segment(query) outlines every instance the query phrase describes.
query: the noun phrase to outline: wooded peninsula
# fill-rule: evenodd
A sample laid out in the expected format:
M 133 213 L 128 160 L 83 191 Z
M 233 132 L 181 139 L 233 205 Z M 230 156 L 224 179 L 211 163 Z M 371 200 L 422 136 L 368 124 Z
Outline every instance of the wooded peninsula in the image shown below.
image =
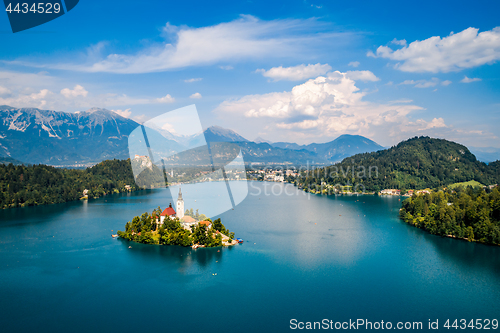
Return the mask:
M 436 191 L 422 195 L 415 194 L 403 201 L 399 217 L 404 221 L 419 228 L 426 230 L 432 234 L 480 242 L 479 243 L 500 245 L 500 192 L 497 187 L 490 189 L 470 186 L 466 188 L 460 187 Z
M 346 158 L 342 162 L 326 167 L 306 171 L 295 181 L 296 185 L 309 192 L 318 193 L 329 186 L 348 186 L 355 191 L 378 192 L 384 189 L 398 189 L 404 191 L 411 189 L 434 189 L 452 184 L 461 182 L 476 181 L 485 185 L 500 184 L 500 161 L 493 162 L 488 164 L 478 161 L 468 148 L 460 144 L 445 140 L 426 137 L 416 137 L 402 142 L 388 149 L 382 150 L 376 152 L 359 154 Z
M 7 164 L 0 164 L 0 209 L 62 203 L 87 198 L 98 198 L 104 195 L 129 191 L 134 191 L 139 189 L 134 180 L 130 160 L 118 160 L 107 160 L 87 169 L 62 169 L 40 164 L 31 166 Z

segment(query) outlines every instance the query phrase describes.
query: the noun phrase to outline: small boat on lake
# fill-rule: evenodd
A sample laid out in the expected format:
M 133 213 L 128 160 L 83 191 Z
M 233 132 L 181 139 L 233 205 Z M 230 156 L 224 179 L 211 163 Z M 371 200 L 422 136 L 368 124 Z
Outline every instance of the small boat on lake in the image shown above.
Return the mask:
M 237 243 L 243 243 L 243 239 L 239 238 L 237 238 L 235 239 L 239 242 Z
M 112 234 L 112 238 L 116 238 L 119 236 L 116 234 Z

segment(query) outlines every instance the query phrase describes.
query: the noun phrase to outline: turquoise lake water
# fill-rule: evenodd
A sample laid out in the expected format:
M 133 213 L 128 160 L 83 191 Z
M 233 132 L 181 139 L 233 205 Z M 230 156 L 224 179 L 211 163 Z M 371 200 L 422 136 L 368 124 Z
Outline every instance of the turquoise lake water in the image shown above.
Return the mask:
M 248 197 L 234 209 L 221 215 L 222 222 L 246 242 L 230 248 L 200 249 L 144 245 L 111 238 L 111 234 L 124 229 L 124 224 L 133 217 L 161 205 L 163 209 L 172 201 L 168 191 L 158 190 L 111 196 L 92 201 L 0 211 L 0 327 L 2 332 L 220 332 L 228 330 L 243 332 L 290 332 L 290 320 L 319 321 L 326 319 L 342 322 L 361 318 L 373 321 L 411 322 L 422 321 L 425 329 L 429 319 L 442 323 L 447 319 L 500 319 L 500 248 L 433 236 L 398 220 L 399 197 L 351 196 L 316 196 L 297 191 L 292 185 L 252 182 Z M 185 198 L 187 208 L 196 207 Z

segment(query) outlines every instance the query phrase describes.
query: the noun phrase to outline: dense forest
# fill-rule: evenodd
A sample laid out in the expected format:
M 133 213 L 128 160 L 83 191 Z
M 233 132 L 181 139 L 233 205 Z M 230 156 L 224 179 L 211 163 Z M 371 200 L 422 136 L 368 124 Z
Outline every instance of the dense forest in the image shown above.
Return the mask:
M 6 165 L 0 164 L 0 208 L 7 208 L 59 203 L 80 199 L 84 197 L 83 190 L 88 190 L 87 197 L 92 198 L 97 198 L 108 194 L 126 191 L 125 185 L 129 185 L 131 190 L 139 189 L 135 183 L 131 167 L 130 160 L 107 160 L 85 170 L 69 169 L 61 169 L 44 165 L 35 165 L 27 166 L 10 164 Z
M 459 187 L 453 190 L 438 191 L 423 195 L 415 195 L 405 200 L 400 211 L 400 216 L 402 220 L 415 226 L 424 229 L 433 234 L 466 239 L 470 241 L 476 241 L 487 244 L 500 244 L 500 192 L 497 186 L 491 190 L 487 188 Z
M 404 190 L 411 189 L 435 188 L 459 182 L 474 180 L 486 185 L 500 183 L 500 162 L 498 161 L 488 164 L 478 161 L 472 153 L 465 146 L 445 140 L 426 137 L 415 137 L 388 149 L 370 153 L 357 154 L 331 166 L 305 172 L 297 181 L 297 185 L 306 189 L 313 188 L 319 188 L 321 184 L 330 185 L 350 186 L 359 191 L 379 191 L 383 189 L 391 188 Z
M 125 231 L 118 231 L 118 235 L 122 238 L 140 243 L 149 244 L 189 246 L 196 244 L 202 245 L 206 247 L 217 247 L 223 245 L 222 234 L 229 237 L 228 243 L 231 243 L 234 237 L 234 233 L 229 232 L 222 223 L 220 218 L 213 221 L 206 219 L 212 223 L 211 229 L 202 224 L 195 225 L 191 227 L 191 231 L 183 228 L 180 223 L 178 218 L 173 218 L 165 217 L 164 222 L 158 227 L 156 221 L 156 217 L 161 215 L 161 209 L 159 207 L 150 214 L 146 212 L 140 216 L 135 217 L 125 225 Z

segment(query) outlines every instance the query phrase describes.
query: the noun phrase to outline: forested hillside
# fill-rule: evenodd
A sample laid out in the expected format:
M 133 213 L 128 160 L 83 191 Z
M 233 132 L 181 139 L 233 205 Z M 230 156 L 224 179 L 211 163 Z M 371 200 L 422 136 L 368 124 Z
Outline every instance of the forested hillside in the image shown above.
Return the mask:
M 461 187 L 454 190 L 441 191 L 423 195 L 416 195 L 405 200 L 400 211 L 400 217 L 406 222 L 434 234 L 446 236 L 450 235 L 459 238 L 465 238 L 470 241 L 477 241 L 488 244 L 500 244 L 500 193 L 497 186 L 491 190 L 468 188 Z
M 107 160 L 85 170 L 67 169 L 59 169 L 54 167 L 43 165 L 24 166 L 11 164 L 7 165 L 0 164 L 0 208 L 20 207 L 38 205 L 60 203 L 79 199 L 83 197 L 83 190 L 88 189 L 88 198 L 96 198 L 106 194 L 122 192 L 126 191 L 125 185 L 130 185 L 132 190 L 140 189 L 135 185 L 130 160 Z
M 386 188 L 405 189 L 413 189 L 434 188 L 460 182 L 475 180 L 486 185 L 500 183 L 500 162 L 493 162 L 488 165 L 477 160 L 467 147 L 450 141 L 425 137 L 415 137 L 388 149 L 370 153 L 359 154 L 346 158 L 340 163 L 327 167 L 308 172 L 299 180 L 299 184 L 305 188 L 319 186 L 323 183 L 330 184 L 350 185 L 368 191 L 378 191 Z

